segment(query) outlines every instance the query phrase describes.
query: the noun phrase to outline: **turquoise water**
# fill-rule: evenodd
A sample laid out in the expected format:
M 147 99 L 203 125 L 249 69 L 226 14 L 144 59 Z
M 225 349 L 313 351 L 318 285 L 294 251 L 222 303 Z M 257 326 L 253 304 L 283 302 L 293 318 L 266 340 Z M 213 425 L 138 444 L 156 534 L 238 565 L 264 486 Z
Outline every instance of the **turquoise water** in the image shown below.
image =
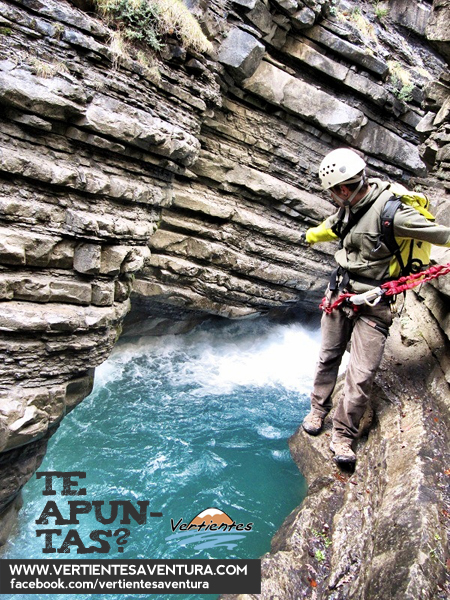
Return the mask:
M 259 320 L 234 323 L 207 324 L 183 336 L 168 336 L 124 343 L 118 346 L 108 360 L 96 370 L 96 381 L 93 393 L 70 414 L 50 441 L 47 455 L 39 471 L 84 471 L 88 475 L 79 483 L 88 490 L 86 497 L 43 496 L 44 482 L 34 477 L 24 489 L 24 504 L 16 531 L 3 554 L 2 558 L 258 558 L 270 549 L 270 540 L 285 518 L 303 500 L 306 485 L 290 456 L 287 442 L 308 409 L 308 397 L 319 346 L 319 333 L 297 324 L 281 325 Z M 125 545 L 120 543 L 119 535 L 107 538 L 111 550 L 105 554 L 76 554 L 77 546 L 70 546 L 70 553 L 43 554 L 44 538 L 36 536 L 36 530 L 54 527 L 52 518 L 47 526 L 35 523 L 49 499 L 55 500 L 64 518 L 68 517 L 67 500 L 104 500 L 106 505 L 113 500 L 149 502 L 148 512 L 163 512 L 163 517 L 150 518 L 141 526 L 132 519 Z M 188 522 L 209 506 L 222 510 L 238 523 L 253 523 L 253 531 L 214 538 L 173 534 L 170 520 Z M 121 525 L 100 525 L 92 512 L 79 517 L 80 525 L 61 526 L 62 535 L 53 542 L 55 548 L 59 547 L 69 529 L 75 528 L 85 546 L 96 545 L 88 536 L 93 529 L 115 530 Z M 107 597 L 123 600 L 134 596 L 112 594 Z M 70 596 L 80 600 L 95 596 L 79 594 Z M 184 594 L 167 598 L 201 598 Z M 39 597 L 56 599 L 60 596 L 43 594 Z

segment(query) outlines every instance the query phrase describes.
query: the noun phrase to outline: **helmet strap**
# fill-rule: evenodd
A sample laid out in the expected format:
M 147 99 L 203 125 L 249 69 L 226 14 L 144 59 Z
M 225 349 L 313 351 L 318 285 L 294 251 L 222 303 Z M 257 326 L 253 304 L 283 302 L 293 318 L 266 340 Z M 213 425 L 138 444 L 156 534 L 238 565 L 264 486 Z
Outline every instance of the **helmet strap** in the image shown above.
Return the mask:
M 330 189 L 331 194 L 335 201 L 336 201 L 341 204 L 346 208 L 351 207 L 352 203 L 352 202 L 363 186 L 365 182 L 365 177 L 362 177 L 359 182 L 359 184 L 349 197 L 348 199 L 344 200 L 341 198 L 331 190 Z M 345 185 L 345 183 L 344 183 L 340 185 Z
M 344 208 L 343 224 L 345 225 L 349 222 L 350 218 L 350 207 L 348 206 Z

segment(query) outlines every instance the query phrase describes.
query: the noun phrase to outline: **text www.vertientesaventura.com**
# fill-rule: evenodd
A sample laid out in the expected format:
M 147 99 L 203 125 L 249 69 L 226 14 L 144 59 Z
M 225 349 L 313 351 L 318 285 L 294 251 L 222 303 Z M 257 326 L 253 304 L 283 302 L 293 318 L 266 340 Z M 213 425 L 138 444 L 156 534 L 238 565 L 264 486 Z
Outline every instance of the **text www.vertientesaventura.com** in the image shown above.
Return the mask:
M 130 594 L 148 593 L 187 593 L 195 590 L 207 593 L 259 593 L 261 588 L 261 561 L 257 559 L 199 559 L 173 560 L 169 559 L 117 560 L 42 560 L 25 559 L 21 560 L 0 560 L 0 593 L 13 593 L 39 594 L 43 591 L 49 593 L 64 593 L 69 594 L 78 592 L 107 593 L 126 591 Z
M 142 564 L 138 565 L 134 564 L 68 564 L 55 562 L 47 564 L 10 564 L 10 575 L 24 575 L 57 576 L 61 575 L 68 576 L 106 576 L 159 576 L 198 576 L 247 575 L 247 565 L 225 564 L 218 564 L 213 567 L 208 564 Z

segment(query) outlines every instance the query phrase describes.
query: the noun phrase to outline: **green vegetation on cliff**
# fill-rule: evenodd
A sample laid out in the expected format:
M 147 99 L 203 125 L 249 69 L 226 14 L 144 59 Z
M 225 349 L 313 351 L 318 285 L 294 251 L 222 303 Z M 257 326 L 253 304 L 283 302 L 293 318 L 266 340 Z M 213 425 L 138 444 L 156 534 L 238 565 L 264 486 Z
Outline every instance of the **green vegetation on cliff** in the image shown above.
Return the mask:
M 206 52 L 212 50 L 212 45 L 203 33 L 198 22 L 181 0 L 96 0 L 98 10 L 105 20 L 128 40 L 144 44 L 155 51 L 161 50 L 164 44 L 164 37 L 173 36 L 177 37 L 185 48 L 200 52 Z

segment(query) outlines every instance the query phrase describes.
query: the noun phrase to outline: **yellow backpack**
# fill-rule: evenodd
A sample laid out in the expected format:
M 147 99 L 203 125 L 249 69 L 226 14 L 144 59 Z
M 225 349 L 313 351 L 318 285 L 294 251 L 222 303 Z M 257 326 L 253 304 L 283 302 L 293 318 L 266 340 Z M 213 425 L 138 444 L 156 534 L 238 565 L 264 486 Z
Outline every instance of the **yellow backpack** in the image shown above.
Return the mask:
M 393 220 L 396 212 L 403 203 L 414 208 L 427 219 L 431 221 L 435 220 L 434 216 L 429 212 L 429 201 L 427 197 L 420 193 L 410 192 L 400 185 L 394 185 L 390 187 L 393 194 L 387 201 L 381 214 L 381 238 L 383 242 L 393 254 L 395 256 L 400 267 L 400 274 L 403 276 L 421 271 L 429 264 L 430 260 L 431 244 L 428 242 L 409 239 L 401 239 L 399 244 L 394 235 L 393 226 Z M 395 262 L 391 264 L 391 276 L 398 275 Z

